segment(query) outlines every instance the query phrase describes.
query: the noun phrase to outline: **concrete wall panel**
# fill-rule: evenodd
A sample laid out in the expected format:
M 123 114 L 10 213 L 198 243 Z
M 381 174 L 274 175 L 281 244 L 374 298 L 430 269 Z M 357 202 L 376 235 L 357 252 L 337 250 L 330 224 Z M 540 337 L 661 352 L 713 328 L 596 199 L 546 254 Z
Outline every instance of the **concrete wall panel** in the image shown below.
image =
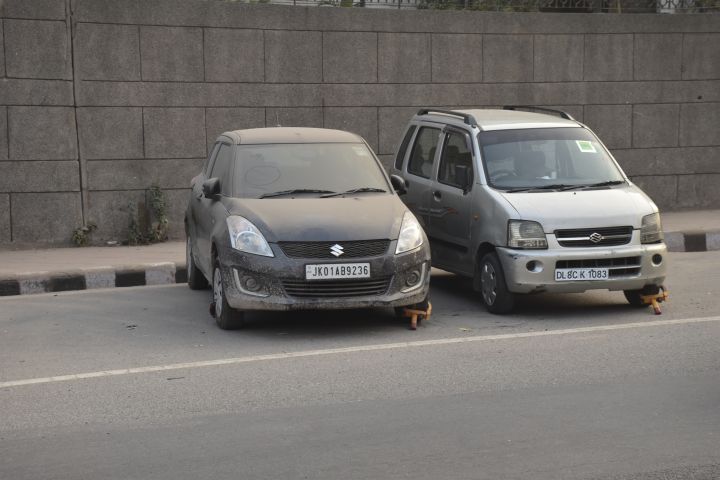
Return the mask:
M 356 107 L 354 108 L 326 108 L 324 121 L 325 123 L 325 128 L 330 128 L 348 131 L 358 134 L 365 139 L 374 151 L 378 151 L 378 109 L 370 107 Z
M 9 243 L 11 240 L 11 232 L 10 201 L 10 194 L 0 194 L 0 243 Z
M 8 145 L 8 130 L 7 115 L 8 115 L 6 107 L 0 107 L 0 160 L 6 160 L 9 158 Z
M 676 80 L 681 78 L 682 48 L 683 35 L 679 34 L 643 34 L 634 36 L 634 79 L 639 80 Z
M 143 26 L 140 30 L 140 40 L 142 79 L 148 81 L 189 81 L 202 82 L 204 78 L 203 51 L 203 31 L 199 28 L 186 28 Z
M 143 157 L 143 122 L 142 109 L 138 108 L 92 107 L 90 108 L 77 108 L 77 117 L 79 132 L 80 152 L 83 159 L 108 159 L 139 158 Z
M 674 104 L 658 104 L 656 105 L 635 105 L 633 109 L 633 123 L 632 127 L 633 137 L 633 147 L 639 148 L 656 147 L 673 147 L 678 145 L 678 139 L 679 117 L 680 105 Z
M 318 83 L 322 81 L 322 33 L 309 31 L 283 31 L 274 30 L 265 32 L 265 78 L 266 82 L 283 83 Z
M 77 161 L 12 161 L 10 162 L 0 162 L 0 192 L 43 192 L 80 191 L 79 167 Z
M 14 20 L 4 19 L 5 59 L 7 76 L 19 78 L 64 79 L 72 79 L 71 51 L 65 22 L 57 21 L 23 20 Z
M 633 35 L 585 35 L 584 79 L 591 81 L 610 81 L 631 80 L 633 76 Z
M 715 174 L 695 175 L 684 175 L 679 177 L 677 193 L 677 203 L 676 208 L 716 208 L 720 203 L 720 188 L 717 187 L 720 185 L 720 174 L 714 173 Z
M 13 241 L 20 243 L 51 243 L 55 242 L 70 243 L 73 230 L 82 225 L 82 218 L 80 193 L 13 193 L 11 211 L 13 226 Z
M 97 230 L 93 233 L 94 238 L 108 240 L 127 241 L 131 210 L 136 211 L 138 203 L 145 201 L 145 192 L 141 190 L 134 191 L 88 191 L 88 202 L 86 206 L 86 217 L 88 222 L 94 222 L 97 226 Z
M 200 158 L 206 155 L 205 121 L 204 109 L 196 108 L 144 108 L 143 113 L 143 122 L 146 158 Z
M 584 110 L 585 118 L 585 122 L 600 138 L 603 143 L 610 149 L 623 148 L 627 148 L 631 146 L 632 133 L 631 126 L 631 117 L 632 107 L 629 105 L 586 105 Z
M 284 127 L 308 127 L 323 128 L 323 112 L 321 107 L 314 108 L 266 108 L 265 121 L 266 126 L 277 126 L 278 124 Z
M 583 75 L 584 37 L 580 35 L 535 35 L 534 40 L 534 80 L 542 82 L 571 81 L 582 81 Z
M 330 83 L 373 83 L 378 81 L 378 34 L 374 32 L 324 32 L 323 37 L 323 81 Z
M 4 0 L 0 5 L 0 13 L 3 17 L 8 18 L 36 19 L 51 20 L 64 20 L 66 12 L 66 4 L 65 0 Z
M 640 175 L 677 175 L 713 173 L 718 171 L 718 159 L 720 159 L 720 146 L 716 147 L 655 148 L 629 149 L 614 150 L 613 154 L 620 163 L 627 174 L 631 176 Z
M 9 145 L 10 160 L 44 160 L 77 159 L 77 141 L 74 109 L 65 107 L 8 107 Z
M 422 33 L 380 33 L 378 38 L 379 50 L 382 54 L 378 60 L 378 81 L 385 83 L 429 83 L 431 79 L 431 58 L 430 35 Z
M 483 37 L 479 34 L 435 34 L 431 36 L 432 48 L 432 81 L 438 83 L 477 83 L 483 81 Z
M 695 34 L 685 34 L 683 43 L 682 78 L 686 80 L 707 79 L 716 79 L 720 78 L 720 33 Z
M 88 175 L 88 185 L 90 190 L 142 190 L 147 189 L 155 183 L 162 189 L 181 189 L 188 188 L 191 179 L 199 173 L 205 159 L 199 158 L 197 159 L 184 159 L 150 160 L 146 159 L 132 160 L 89 161 L 87 169 Z
M 208 28 L 204 33 L 205 80 L 211 82 L 262 82 L 264 78 L 264 46 L 263 31 L 259 30 L 221 29 Z
M 418 108 L 412 107 L 406 107 L 402 108 L 379 108 L 378 116 L 379 118 L 378 128 L 379 132 L 379 145 L 376 153 L 386 155 L 393 155 L 395 154 L 405 128 L 410 119 L 417 113 Z
M 533 81 L 533 37 L 528 35 L 515 36 L 509 35 L 485 35 L 483 49 L 483 79 L 487 82 L 520 82 Z
M 720 145 L 720 103 L 698 103 L 694 104 L 685 104 L 681 106 L 680 117 L 680 145 L 687 146 Z
M 79 79 L 92 80 L 137 81 L 141 79 L 139 27 L 132 25 L 116 25 L 78 24 L 75 42 L 77 73 Z
M 0 105 L 37 105 L 52 106 L 73 105 L 73 84 L 67 81 L 51 80 L 7 79 L 0 79 Z

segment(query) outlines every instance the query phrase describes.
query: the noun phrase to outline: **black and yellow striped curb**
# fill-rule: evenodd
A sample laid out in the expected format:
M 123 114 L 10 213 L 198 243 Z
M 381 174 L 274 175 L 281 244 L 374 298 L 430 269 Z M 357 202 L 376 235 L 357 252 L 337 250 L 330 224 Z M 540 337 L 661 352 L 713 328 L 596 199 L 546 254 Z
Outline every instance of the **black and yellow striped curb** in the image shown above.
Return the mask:
M 142 265 L 122 267 L 95 268 L 69 271 L 40 272 L 10 276 L 0 276 L 0 296 L 8 296 L 93 289 L 183 283 L 187 281 L 187 274 L 185 264 L 165 263 L 155 263 Z

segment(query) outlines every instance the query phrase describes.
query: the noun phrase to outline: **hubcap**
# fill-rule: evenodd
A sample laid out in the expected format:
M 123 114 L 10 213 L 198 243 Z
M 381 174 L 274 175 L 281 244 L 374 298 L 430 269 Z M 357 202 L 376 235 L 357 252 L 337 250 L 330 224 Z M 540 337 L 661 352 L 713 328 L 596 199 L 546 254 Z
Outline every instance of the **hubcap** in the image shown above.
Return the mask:
M 496 273 L 493 267 L 490 263 L 484 263 L 482 267 L 481 276 L 481 287 L 483 299 L 487 305 L 493 305 L 497 296 L 496 290 L 497 284 L 497 280 Z
M 221 276 L 219 268 L 215 268 L 213 275 L 213 298 L 215 305 L 215 313 L 216 317 L 220 317 L 222 313 L 223 295 L 223 289 Z

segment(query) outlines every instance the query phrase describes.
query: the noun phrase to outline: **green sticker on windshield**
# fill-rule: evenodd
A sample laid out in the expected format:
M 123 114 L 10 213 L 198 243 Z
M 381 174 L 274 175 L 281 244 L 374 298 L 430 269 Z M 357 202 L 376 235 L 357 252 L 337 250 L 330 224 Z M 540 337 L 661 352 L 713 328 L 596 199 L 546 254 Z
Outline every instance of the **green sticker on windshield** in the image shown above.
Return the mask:
M 577 140 L 576 143 L 577 144 L 580 151 L 584 153 L 597 153 L 597 152 L 594 146 L 591 141 L 583 141 Z

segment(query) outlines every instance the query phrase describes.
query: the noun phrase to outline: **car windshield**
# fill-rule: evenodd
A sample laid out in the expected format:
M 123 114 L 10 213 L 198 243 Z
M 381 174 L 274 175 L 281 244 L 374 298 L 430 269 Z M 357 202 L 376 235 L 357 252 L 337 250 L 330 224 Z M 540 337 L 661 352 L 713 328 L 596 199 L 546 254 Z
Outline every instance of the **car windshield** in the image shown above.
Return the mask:
M 241 145 L 238 150 L 234 175 L 234 195 L 243 198 L 281 198 L 299 194 L 319 197 L 334 193 L 373 194 L 380 192 L 387 192 L 390 188 L 380 167 L 368 147 L 361 143 L 310 143 L 306 144 L 279 144 Z
M 538 128 L 480 132 L 478 136 L 484 165 L 490 186 L 503 190 L 514 191 L 567 189 L 587 187 L 606 187 L 616 184 L 624 183 L 623 175 L 595 136 L 584 128 Z

